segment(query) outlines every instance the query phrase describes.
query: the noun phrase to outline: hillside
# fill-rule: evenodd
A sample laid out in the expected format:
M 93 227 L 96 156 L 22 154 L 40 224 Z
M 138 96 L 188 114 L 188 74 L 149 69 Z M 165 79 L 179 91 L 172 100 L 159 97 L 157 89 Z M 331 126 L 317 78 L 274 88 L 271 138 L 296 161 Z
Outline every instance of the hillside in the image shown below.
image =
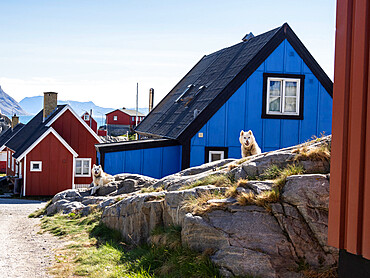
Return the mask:
M 79 115 L 81 115 L 87 111 L 93 110 L 93 115 L 96 119 L 100 119 L 104 115 L 109 112 L 117 108 L 106 108 L 95 105 L 92 101 L 84 102 L 75 101 L 71 100 L 58 100 L 58 104 L 66 104 L 70 105 L 75 112 Z M 42 109 L 43 103 L 43 96 L 34 96 L 32 97 L 27 97 L 23 99 L 19 103 L 23 109 L 27 110 L 30 114 L 36 114 Z M 145 114 L 149 113 L 147 108 L 139 108 L 140 112 Z
M 10 96 L 2 90 L 1 85 L 0 87 L 0 112 L 5 115 L 11 115 L 15 113 L 15 114 L 20 115 L 29 115 L 20 105 L 17 101 L 16 101 Z

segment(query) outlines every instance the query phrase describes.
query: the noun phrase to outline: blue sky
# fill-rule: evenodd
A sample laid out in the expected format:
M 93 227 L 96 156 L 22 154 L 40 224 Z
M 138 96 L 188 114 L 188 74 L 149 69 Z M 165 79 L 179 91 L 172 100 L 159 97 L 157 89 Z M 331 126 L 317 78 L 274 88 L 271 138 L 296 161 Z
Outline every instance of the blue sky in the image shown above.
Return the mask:
M 239 42 L 246 33 L 252 32 L 256 35 L 277 27 L 287 22 L 332 80 L 333 78 L 335 22 L 335 1 L 304 0 L 256 1 L 245 0 L 179 1 L 147 1 L 55 0 L 0 0 L 0 84 L 3 90 L 19 101 L 27 96 L 41 95 L 45 91 L 58 91 L 60 99 L 67 100 L 92 101 L 101 107 L 135 107 L 136 82 L 139 82 L 139 107 L 148 106 L 148 91 L 152 86 L 155 90 L 155 103 L 159 102 L 204 54 L 208 54 Z

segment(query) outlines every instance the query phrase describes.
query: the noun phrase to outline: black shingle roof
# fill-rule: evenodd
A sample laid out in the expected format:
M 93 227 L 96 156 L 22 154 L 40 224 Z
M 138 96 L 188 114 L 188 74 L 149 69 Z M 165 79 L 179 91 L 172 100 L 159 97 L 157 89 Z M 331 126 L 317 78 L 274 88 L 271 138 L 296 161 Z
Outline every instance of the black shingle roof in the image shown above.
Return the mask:
M 291 29 L 287 23 L 280 27 L 267 32 L 240 43 L 205 56 L 195 65 L 135 129 L 139 133 L 149 135 L 154 135 L 172 139 L 177 139 L 183 142 L 190 139 L 213 115 L 272 52 L 284 39 L 288 40 L 320 81 L 328 92 L 332 95 L 332 82 L 311 55 Z M 176 101 L 191 83 L 195 86 L 185 94 L 180 101 Z M 196 92 L 201 85 L 207 87 L 197 95 Z
M 7 129 L 4 133 L 1 134 L 0 139 L 0 147 L 1 147 L 19 131 L 24 125 L 25 124 L 19 123 L 13 129 L 11 128 Z
M 6 143 L 6 146 L 15 151 L 14 158 L 17 158 L 26 150 L 44 133 L 50 128 L 45 125 L 49 122 L 56 116 L 61 112 L 66 105 L 58 105 L 56 110 L 43 122 L 43 109 L 35 116 L 14 136 Z

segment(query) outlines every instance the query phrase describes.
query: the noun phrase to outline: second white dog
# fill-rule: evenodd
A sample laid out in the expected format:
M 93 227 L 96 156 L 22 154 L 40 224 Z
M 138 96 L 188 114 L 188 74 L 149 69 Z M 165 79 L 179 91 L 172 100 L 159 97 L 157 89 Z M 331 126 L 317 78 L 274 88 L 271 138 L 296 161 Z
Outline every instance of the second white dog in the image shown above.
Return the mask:
M 244 132 L 243 129 L 240 134 L 240 136 L 239 140 L 241 144 L 241 151 L 242 157 L 245 157 L 261 153 L 261 149 L 259 147 L 251 130 L 247 131 L 249 132 Z

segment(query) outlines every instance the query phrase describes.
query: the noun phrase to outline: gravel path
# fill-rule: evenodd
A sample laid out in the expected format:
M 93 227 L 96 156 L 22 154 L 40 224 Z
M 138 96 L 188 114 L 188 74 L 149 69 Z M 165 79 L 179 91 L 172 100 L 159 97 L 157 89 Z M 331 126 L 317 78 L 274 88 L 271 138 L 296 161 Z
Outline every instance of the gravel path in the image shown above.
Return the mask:
M 44 206 L 45 202 L 36 201 L 13 199 L 0 199 L 0 277 L 18 278 L 51 277 L 47 272 L 47 268 L 53 263 L 54 257 L 54 249 L 62 246 L 63 242 L 57 238 L 48 233 L 40 234 L 36 234 L 40 229 L 38 225 L 40 222 L 40 218 L 28 218 L 28 215 L 35 210 Z

